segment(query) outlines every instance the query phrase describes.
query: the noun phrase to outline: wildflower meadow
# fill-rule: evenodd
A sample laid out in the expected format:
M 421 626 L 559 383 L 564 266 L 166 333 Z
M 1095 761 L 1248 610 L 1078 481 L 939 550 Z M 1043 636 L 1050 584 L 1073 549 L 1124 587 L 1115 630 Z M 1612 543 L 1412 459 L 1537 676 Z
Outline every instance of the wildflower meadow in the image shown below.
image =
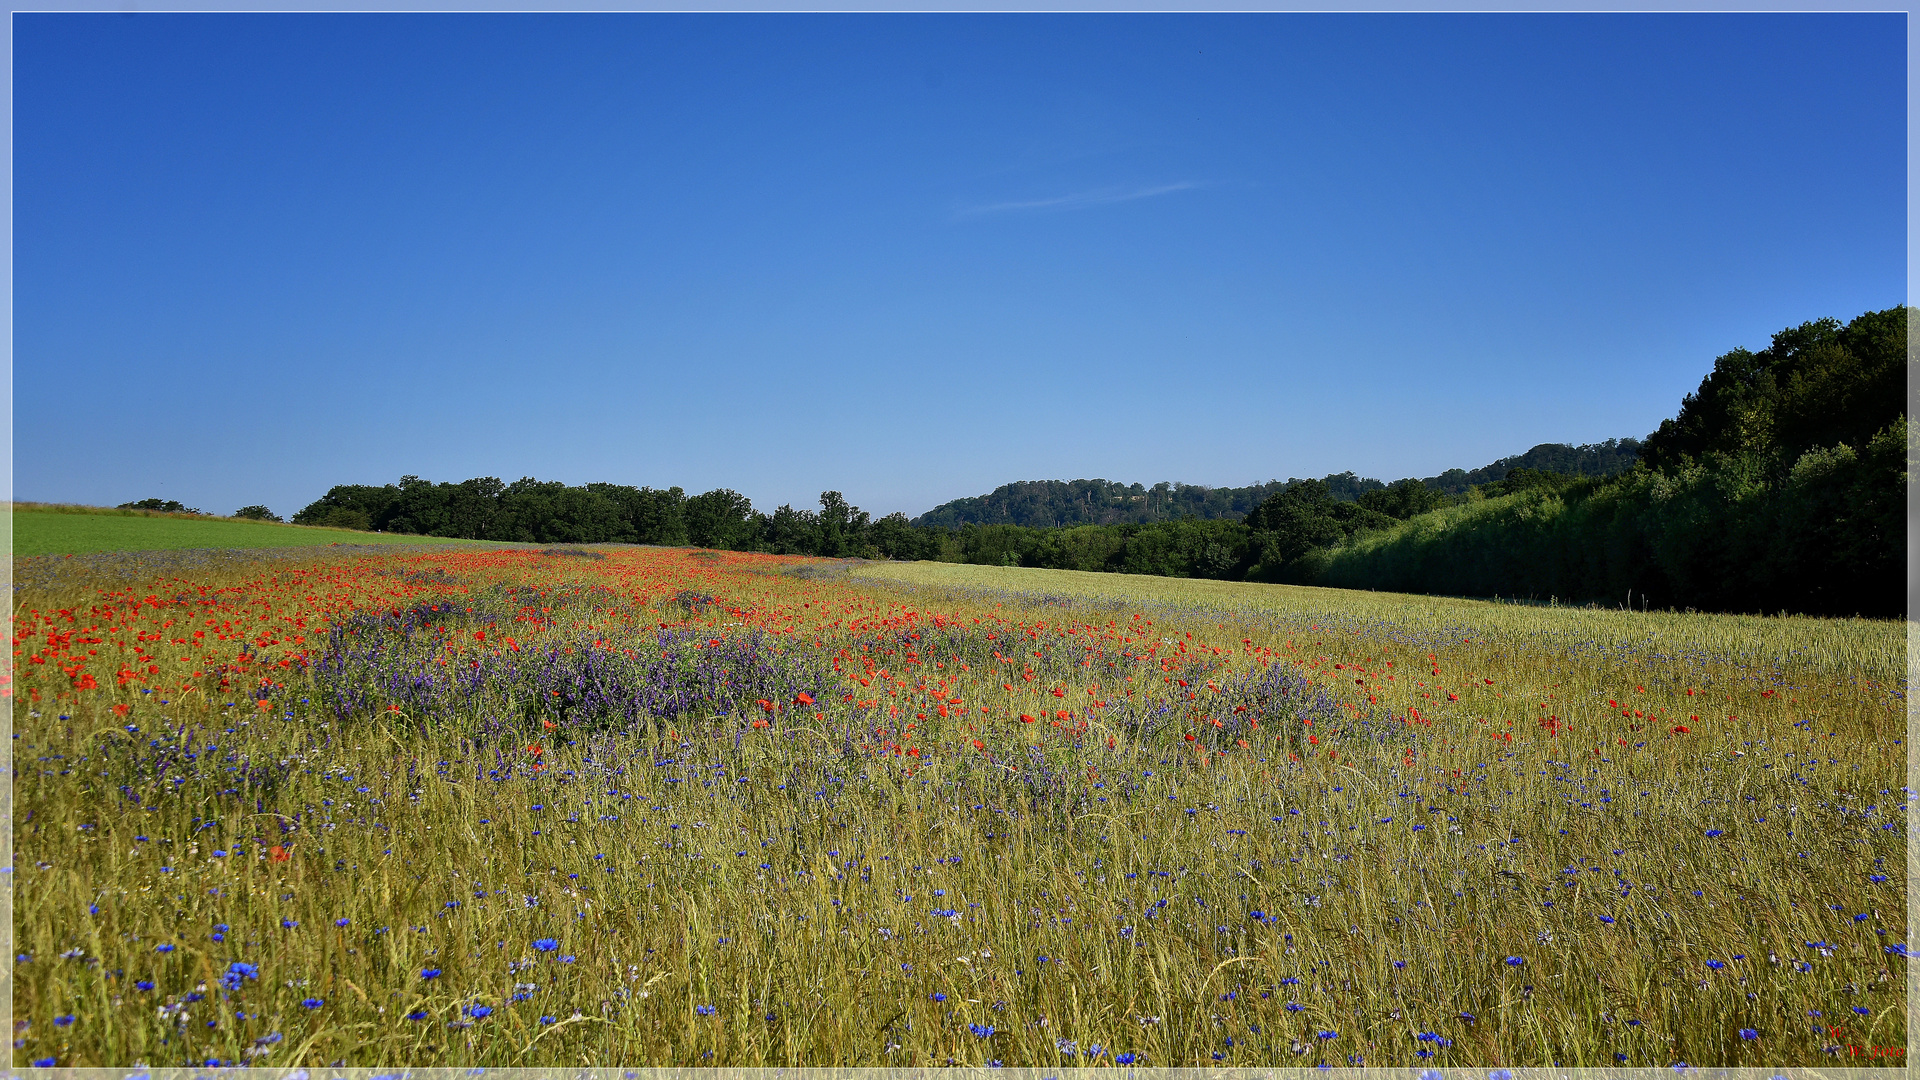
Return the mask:
M 322 549 L 18 558 L 13 605 L 14 1066 L 889 1066 L 1160 1067 L 1903 1066 L 1907 1042 L 1906 683 L 1902 623 L 1554 608 L 1271 585 L 615 546 L 541 549 Z

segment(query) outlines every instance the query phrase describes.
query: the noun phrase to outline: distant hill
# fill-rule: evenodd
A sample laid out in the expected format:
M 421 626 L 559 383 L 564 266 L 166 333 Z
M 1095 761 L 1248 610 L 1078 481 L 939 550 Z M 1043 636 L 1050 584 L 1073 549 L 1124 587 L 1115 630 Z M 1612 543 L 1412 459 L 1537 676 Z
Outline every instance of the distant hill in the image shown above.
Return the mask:
M 1054 527 L 1093 524 L 1140 524 L 1178 520 L 1189 515 L 1202 519 L 1241 519 L 1268 497 L 1302 481 L 1297 478 L 1242 487 L 1214 487 L 1164 482 L 1148 487 L 1099 479 L 1022 481 L 1003 485 L 989 494 L 945 502 L 912 521 L 913 526 L 958 527 L 965 524 L 1009 524 L 1030 527 Z M 1640 442 L 1630 438 L 1583 446 L 1547 443 L 1472 471 L 1455 468 L 1421 482 L 1447 494 L 1461 494 L 1471 486 L 1503 480 L 1511 469 L 1521 468 L 1580 476 L 1609 476 L 1628 470 L 1637 458 Z M 1387 484 L 1349 472 L 1323 477 L 1335 501 L 1352 502 L 1366 491 L 1383 489 Z
M 1510 470 L 1521 468 L 1545 472 L 1588 477 L 1605 477 L 1627 472 L 1639 458 L 1642 444 L 1639 439 L 1623 438 L 1575 447 L 1567 444 L 1539 444 L 1523 454 L 1507 457 L 1476 470 L 1451 469 L 1435 477 L 1424 478 L 1423 483 L 1448 494 L 1462 494 L 1471 487 L 1505 479 Z
M 1242 488 L 1219 488 L 1163 482 L 1149 488 L 1137 483 L 1131 485 L 1100 479 L 1069 480 L 1022 481 L 1003 485 L 989 494 L 946 502 L 914 520 L 912 525 L 957 527 L 964 524 L 1011 524 L 1033 527 L 1048 527 L 1093 524 L 1136 524 L 1179 519 L 1188 515 L 1204 518 L 1241 518 L 1270 495 L 1286 488 L 1280 480 Z

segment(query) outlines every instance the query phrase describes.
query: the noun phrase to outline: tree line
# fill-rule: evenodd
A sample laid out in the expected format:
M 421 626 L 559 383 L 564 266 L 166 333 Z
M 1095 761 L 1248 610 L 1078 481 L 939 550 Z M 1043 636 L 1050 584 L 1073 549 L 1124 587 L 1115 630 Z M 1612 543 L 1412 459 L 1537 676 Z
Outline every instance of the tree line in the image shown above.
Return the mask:
M 679 486 L 662 489 L 603 483 L 575 486 L 525 477 L 510 484 L 492 476 L 441 484 L 406 475 L 396 485 L 339 485 L 292 516 L 297 524 L 453 538 L 539 543 L 631 543 L 824 556 L 887 558 L 899 535 L 912 531 L 904 514 L 893 514 L 876 521 L 835 491 L 823 492 L 818 511 L 783 505 L 770 514 L 756 510 L 746 496 L 724 488 L 689 497 Z
M 442 537 L 538 543 L 630 543 L 837 557 L 941 561 L 1237 580 L 1274 578 L 1291 559 L 1365 530 L 1378 529 L 1468 496 L 1449 496 L 1411 478 L 1389 485 L 1345 473 L 1322 480 L 1291 480 L 1251 509 L 1243 520 L 1186 516 L 1178 520 L 1055 528 L 1002 524 L 920 525 L 897 513 L 874 519 L 835 490 L 822 493 L 818 510 L 782 506 L 768 514 L 755 509 L 745 496 L 726 488 L 688 497 L 680 487 L 661 489 L 601 483 L 573 486 L 527 478 L 509 484 L 492 477 L 437 483 L 406 475 L 395 485 L 339 485 L 292 516 L 297 524 Z M 1546 475 L 1515 469 L 1508 479 L 1474 490 L 1476 499 Z
M 1385 483 L 1348 473 L 1240 489 L 1054 481 L 1008 485 L 981 499 L 951 502 L 913 522 L 898 512 L 875 520 L 835 491 L 821 493 L 819 508 L 760 511 L 730 488 L 689 496 L 682 489 L 481 478 L 445 484 L 404 476 L 397 485 L 339 485 L 292 517 L 296 523 L 450 537 L 544 543 L 638 543 L 837 557 L 912 559 L 1469 595 L 1709 610 L 1894 615 L 1904 608 L 1904 508 L 1907 450 L 1904 390 L 1907 308 L 1783 329 L 1763 352 L 1730 351 L 1652 436 L 1577 447 L 1549 443 L 1481 469 Z

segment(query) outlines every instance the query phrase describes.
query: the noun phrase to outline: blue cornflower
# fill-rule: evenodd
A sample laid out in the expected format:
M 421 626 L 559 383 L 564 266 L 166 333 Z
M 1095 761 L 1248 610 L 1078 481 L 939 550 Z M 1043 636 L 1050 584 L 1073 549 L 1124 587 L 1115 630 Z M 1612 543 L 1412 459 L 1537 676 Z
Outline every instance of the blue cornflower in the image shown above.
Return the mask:
M 465 1011 L 469 1015 L 475 1019 L 483 1019 L 488 1016 L 494 1011 L 492 1007 L 487 1005 L 474 1005 L 468 1007 Z
M 417 1021 L 425 1019 L 427 1015 L 426 1011 L 422 1009 L 415 1009 L 406 1014 L 406 1019 Z
M 230 992 L 238 990 L 244 980 L 250 979 L 257 980 L 259 971 L 257 965 L 236 961 L 231 963 L 227 972 L 221 977 L 222 986 Z
M 695 1011 L 698 1015 L 705 1016 L 713 1016 L 716 1012 L 715 1006 L 710 1005 L 699 1005 L 695 1007 Z
M 137 980 L 135 984 L 136 988 L 142 991 L 151 991 L 154 987 L 154 983 L 150 980 Z
M 52 1020 L 56 1027 L 67 1027 L 74 1023 L 76 1018 L 70 1014 L 57 1016 Z
M 550 1025 L 556 1022 L 556 1018 L 549 1015 L 544 1015 L 539 1018 L 539 1022 L 543 1025 Z
M 1612 925 L 1616 922 L 1612 917 L 1605 915 L 1598 916 L 1600 922 L 1607 925 Z
M 1717 829 L 1706 830 L 1705 835 L 1710 838 L 1715 838 L 1722 835 L 1724 831 Z
M 1338 1037 L 1338 1032 L 1331 1030 L 1318 1031 L 1318 1038 L 1325 1040 L 1330 1040 Z
M 324 999 L 309 997 L 300 1002 L 301 1007 L 309 1009 L 317 1009 L 324 1004 Z
M 1513 1080 L 1513 1075 L 1511 1071 L 1506 1069 L 1495 1069 L 1489 1075 L 1489 1080 Z
M 1131 1065 L 1136 1063 L 1137 1057 L 1135 1053 L 1131 1052 L 1125 1052 L 1115 1055 L 1114 1060 L 1117 1064 L 1124 1065 Z
M 995 1028 L 991 1025 L 983 1025 L 976 1023 L 969 1023 L 969 1029 L 971 1033 L 980 1038 L 987 1038 L 994 1034 Z
M 46 1068 L 55 1067 L 57 1060 L 55 1057 L 45 1057 L 47 1058 L 36 1059 L 31 1062 L 34 1067 Z
M 298 925 L 298 921 L 288 918 L 283 918 L 281 924 L 283 928 L 290 929 L 296 928 Z
M 344 917 L 335 920 L 334 925 L 337 927 L 345 927 L 350 925 L 351 919 Z
M 1741 1028 L 1738 1033 L 1743 1040 L 1753 1040 L 1758 1038 L 1758 1033 L 1755 1029 L 1749 1028 Z
M 557 950 L 559 944 L 556 939 L 550 938 L 542 938 L 534 940 L 533 947 L 537 950 L 543 952 L 551 952 Z
M 162 953 L 170 953 L 175 951 L 175 946 L 169 943 L 163 943 L 155 946 L 155 951 Z
M 943 992 L 935 992 L 931 994 L 931 999 L 935 1002 L 943 1002 L 948 998 Z
M 1517 956 L 1510 956 L 1506 958 L 1505 963 L 1510 966 L 1520 966 L 1524 964 L 1524 958 Z
M 1705 962 L 1710 969 L 1717 970 L 1723 969 L 1725 965 L 1722 961 L 1711 959 Z
M 442 973 L 442 969 L 436 967 L 423 969 L 421 973 L 421 978 L 429 980 L 439 977 Z

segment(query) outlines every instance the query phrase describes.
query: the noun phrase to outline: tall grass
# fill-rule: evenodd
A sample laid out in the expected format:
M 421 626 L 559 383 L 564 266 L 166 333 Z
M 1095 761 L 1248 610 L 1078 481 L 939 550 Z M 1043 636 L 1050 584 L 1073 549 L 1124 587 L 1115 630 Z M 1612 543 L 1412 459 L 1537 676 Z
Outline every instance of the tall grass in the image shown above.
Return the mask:
M 351 554 L 175 567 L 138 580 L 26 574 L 15 629 L 26 662 L 70 629 L 66 659 L 21 663 L 15 716 L 17 1064 L 684 1065 L 1453 1065 L 1886 1064 L 1872 1049 L 1906 1045 L 1904 697 L 1896 624 L 1629 614 L 1264 586 L 936 565 L 876 566 L 629 549 L 573 558 L 561 552 Z M 82 643 L 107 657 L 144 648 L 164 675 L 77 692 L 61 666 Z M 174 645 L 210 621 L 238 642 Z

